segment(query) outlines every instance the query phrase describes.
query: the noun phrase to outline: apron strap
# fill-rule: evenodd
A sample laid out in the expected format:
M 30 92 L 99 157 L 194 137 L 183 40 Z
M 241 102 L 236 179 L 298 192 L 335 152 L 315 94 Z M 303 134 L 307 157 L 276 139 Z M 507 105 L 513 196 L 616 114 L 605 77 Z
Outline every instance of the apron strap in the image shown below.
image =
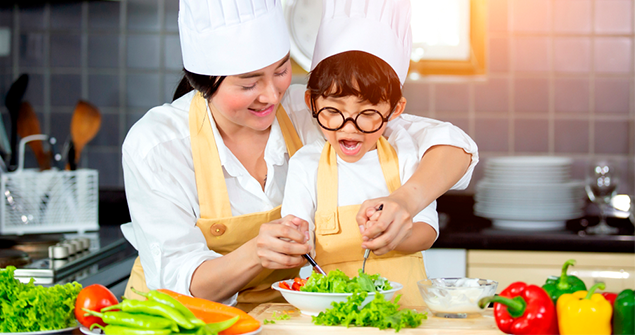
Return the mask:
M 315 216 L 315 222 L 322 222 L 316 228 L 316 233 L 323 235 L 336 234 L 340 232 L 339 220 L 337 210 L 337 203 L 338 187 L 337 154 L 327 140 L 322 151 L 318 167 L 317 188 L 317 206 Z
M 399 169 L 399 163 L 397 154 L 395 150 L 388 142 L 384 136 L 381 136 L 378 141 L 377 146 L 379 160 L 388 189 L 391 194 L 402 185 L 401 184 Z
M 286 145 L 289 156 L 290 158 L 294 155 L 296 151 L 300 149 L 303 145 L 295 129 L 282 104 L 279 104 L 278 108 L 276 112 L 276 116 Z
M 317 187 L 317 205 L 315 222 L 321 220 L 321 224 L 316 227 L 316 233 L 324 235 L 335 234 L 340 231 L 337 206 L 338 188 L 337 155 L 329 142 L 326 142 L 321 155 L 318 168 Z M 377 142 L 378 157 L 389 192 L 391 193 L 401 186 L 398 157 L 395 150 L 388 142 L 383 135 Z
M 189 116 L 189 125 L 194 168 L 196 178 L 197 192 L 199 200 L 200 212 L 201 218 L 220 218 L 232 216 L 228 192 L 213 192 L 214 189 L 226 190 L 226 185 L 223 171 L 214 135 L 208 115 L 207 110 L 207 102 L 199 91 L 196 91 L 195 95 L 190 105 Z

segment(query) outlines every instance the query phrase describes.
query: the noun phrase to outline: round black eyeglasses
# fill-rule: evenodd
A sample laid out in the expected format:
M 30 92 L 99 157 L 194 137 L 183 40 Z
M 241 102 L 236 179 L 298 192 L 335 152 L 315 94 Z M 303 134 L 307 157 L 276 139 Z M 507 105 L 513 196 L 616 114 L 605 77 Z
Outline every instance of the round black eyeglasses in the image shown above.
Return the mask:
M 381 129 L 384 124 L 389 121 L 394 109 L 385 118 L 379 111 L 372 109 L 365 109 L 358 113 L 354 118 L 349 116 L 347 119 L 341 111 L 333 107 L 324 107 L 315 112 L 312 105 L 313 117 L 317 119 L 319 125 L 323 128 L 330 131 L 336 131 L 342 129 L 346 123 L 350 120 L 361 133 L 374 133 Z

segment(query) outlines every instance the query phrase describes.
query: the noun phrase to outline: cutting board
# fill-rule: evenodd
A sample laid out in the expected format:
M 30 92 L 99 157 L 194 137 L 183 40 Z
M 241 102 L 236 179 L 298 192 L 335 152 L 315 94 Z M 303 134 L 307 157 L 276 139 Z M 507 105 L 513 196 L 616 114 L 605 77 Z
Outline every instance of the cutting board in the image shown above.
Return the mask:
M 354 327 L 348 328 L 340 326 L 322 326 L 314 325 L 310 316 L 301 314 L 299 310 L 291 305 L 278 303 L 260 304 L 249 313 L 263 324 L 261 335 L 296 334 L 302 335 L 323 334 L 345 334 L 349 335 L 364 334 L 395 334 L 394 329 L 381 330 L 371 327 Z M 428 311 L 428 318 L 417 328 L 402 328 L 397 334 L 423 334 L 427 335 L 468 334 L 499 335 L 503 334 L 497 327 L 490 308 L 481 316 L 477 316 L 464 319 L 451 319 L 435 317 L 425 307 L 415 308 L 418 312 Z M 277 317 L 287 313 L 291 318 L 287 320 L 278 320 L 273 315 L 274 311 Z M 264 324 L 265 319 L 276 322 L 273 324 Z

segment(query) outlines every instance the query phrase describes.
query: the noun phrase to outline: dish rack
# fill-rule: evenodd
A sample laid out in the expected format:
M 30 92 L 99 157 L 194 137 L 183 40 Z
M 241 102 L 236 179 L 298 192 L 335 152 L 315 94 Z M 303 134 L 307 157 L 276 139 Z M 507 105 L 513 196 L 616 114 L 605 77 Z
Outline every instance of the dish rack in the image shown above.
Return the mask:
M 31 140 L 47 140 L 47 135 L 32 135 L 21 140 L 19 147 L 20 156 L 17 170 L 13 172 L 6 172 L 1 175 L 0 191 L 4 199 L 3 204 L 0 208 L 0 235 L 18 235 L 40 233 L 67 232 L 77 232 L 81 234 L 85 232 L 99 229 L 98 218 L 98 171 L 93 169 L 80 169 L 72 171 L 53 169 L 41 171 L 37 169 L 23 169 L 24 145 Z

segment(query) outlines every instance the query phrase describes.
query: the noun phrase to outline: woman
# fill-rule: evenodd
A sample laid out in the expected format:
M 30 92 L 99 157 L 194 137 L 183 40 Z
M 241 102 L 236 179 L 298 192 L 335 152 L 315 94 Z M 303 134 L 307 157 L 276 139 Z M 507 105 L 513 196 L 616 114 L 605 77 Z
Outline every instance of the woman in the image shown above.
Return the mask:
M 306 221 L 291 217 L 279 217 L 289 157 L 304 143 L 311 143 L 322 136 L 304 102 L 304 87 L 288 90 L 291 80 L 288 37 L 280 3 L 276 0 L 180 0 L 179 28 L 186 79 L 195 89 L 169 104 L 153 108 L 132 127 L 123 144 L 124 181 L 132 222 L 121 227 L 125 236 L 139 252 L 140 257 L 133 268 L 126 292 L 126 297 L 133 297 L 130 287 L 143 290 L 163 288 L 232 305 L 248 310 L 260 303 L 282 298 L 269 287 L 275 281 L 295 276 L 304 262 L 302 255 L 311 251 Z M 421 210 L 457 182 L 465 186 L 478 159 L 475 144 L 461 142 L 461 148 L 444 145 L 433 147 L 427 151 L 411 180 L 387 198 L 368 201 L 359 212 L 358 223 L 364 225 L 378 200 L 385 205 L 380 219 L 387 228 L 386 233 L 399 233 L 413 214 Z

